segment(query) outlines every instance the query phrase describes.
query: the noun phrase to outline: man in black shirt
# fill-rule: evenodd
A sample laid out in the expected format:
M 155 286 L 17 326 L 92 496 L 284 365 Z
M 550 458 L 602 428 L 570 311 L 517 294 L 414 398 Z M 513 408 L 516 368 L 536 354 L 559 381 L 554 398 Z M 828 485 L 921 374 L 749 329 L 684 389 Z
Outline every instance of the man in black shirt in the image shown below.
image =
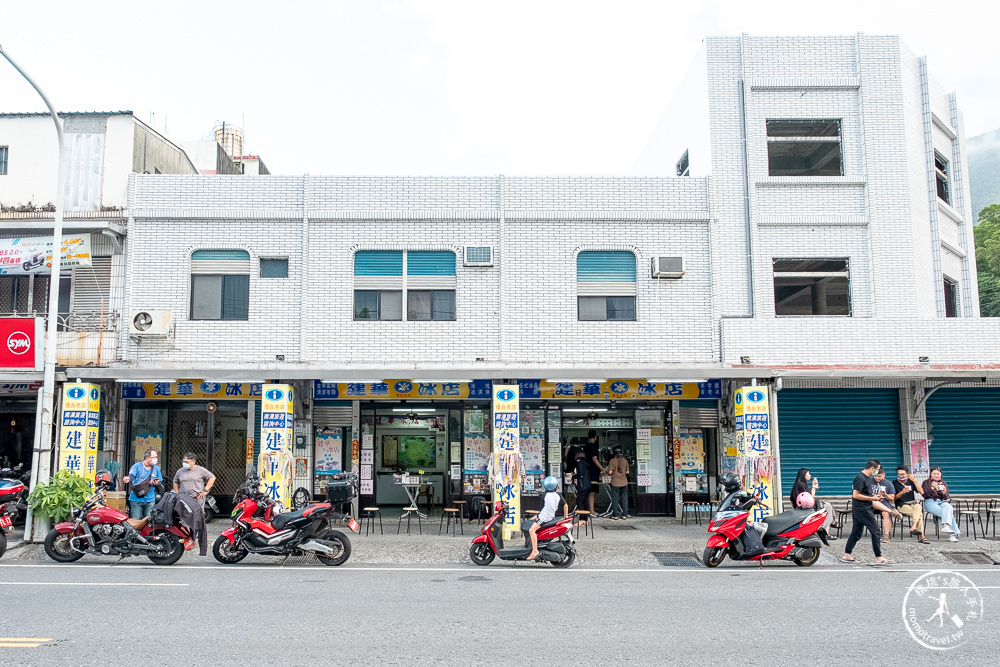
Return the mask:
M 897 509 L 901 514 L 910 516 L 912 520 L 912 529 L 908 532 L 912 535 L 917 535 L 920 543 L 925 544 L 931 543 L 924 537 L 923 514 L 922 503 L 917 499 L 916 494 L 921 487 L 920 483 L 910 474 L 907 467 L 901 465 L 897 467 L 897 479 L 892 482 L 895 489 L 895 495 L 894 499 Z
M 852 531 L 847 541 L 845 551 L 840 561 L 847 563 L 856 563 L 856 559 L 851 555 L 854 547 L 860 539 L 866 527 L 869 531 L 872 541 L 873 551 L 876 558 L 874 565 L 885 565 L 895 562 L 883 557 L 881 553 L 881 531 L 874 513 L 872 502 L 878 500 L 885 500 L 881 494 L 876 495 L 873 486 L 873 474 L 879 469 L 881 464 L 878 460 L 872 459 L 867 462 L 866 467 L 854 478 L 852 496 L 852 512 L 853 524 Z
M 597 432 L 591 429 L 588 433 L 588 440 L 585 446 L 585 454 L 590 473 L 591 485 L 591 492 L 588 501 L 590 516 L 594 516 L 595 504 L 595 499 L 600 487 L 600 476 L 604 471 L 604 467 L 600 464 L 599 457 L 599 447 L 597 439 Z

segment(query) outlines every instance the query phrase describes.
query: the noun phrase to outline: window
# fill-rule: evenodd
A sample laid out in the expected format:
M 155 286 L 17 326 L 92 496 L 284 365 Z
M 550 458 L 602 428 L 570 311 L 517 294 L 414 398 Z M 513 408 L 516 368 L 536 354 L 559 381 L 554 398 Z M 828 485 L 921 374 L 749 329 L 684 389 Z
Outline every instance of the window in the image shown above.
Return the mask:
M 945 317 L 958 317 L 959 289 L 957 281 L 944 277 Z
M 191 312 L 190 316 L 192 320 L 249 320 L 250 254 L 244 250 L 199 250 L 192 253 L 191 270 Z
M 260 261 L 260 276 L 263 278 L 288 278 L 288 258 L 262 258 Z
M 8 161 L 8 146 L 0 146 L 0 175 L 7 175 Z
M 839 120 L 766 120 L 769 176 L 841 176 L 843 172 L 841 149 L 841 129 Z
M 949 162 L 939 153 L 935 150 L 935 170 L 937 197 L 949 205 L 952 203 L 951 196 L 949 178 Z
M 685 150 L 679 161 L 675 164 L 676 175 L 680 177 L 686 177 L 690 175 L 689 151 Z
M 632 321 L 636 319 L 635 306 L 636 284 L 636 257 L 631 251 L 582 251 L 577 256 L 578 320 L 583 321 Z
M 456 253 L 449 251 L 358 251 L 354 257 L 354 320 L 403 320 L 403 292 L 406 291 L 406 321 L 452 321 L 456 319 L 455 291 L 456 281 Z
M 851 312 L 849 294 L 849 282 L 848 259 L 773 259 L 775 314 L 792 316 L 827 315 L 849 316 Z

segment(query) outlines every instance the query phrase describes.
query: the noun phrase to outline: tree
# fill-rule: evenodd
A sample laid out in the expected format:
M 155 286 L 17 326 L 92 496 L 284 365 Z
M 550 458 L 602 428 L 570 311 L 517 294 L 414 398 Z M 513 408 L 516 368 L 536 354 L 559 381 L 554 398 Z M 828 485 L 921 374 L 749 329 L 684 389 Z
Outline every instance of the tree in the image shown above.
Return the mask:
M 993 204 L 984 208 L 980 212 L 974 232 L 980 299 L 981 315 L 987 317 L 1000 317 L 1000 204 Z

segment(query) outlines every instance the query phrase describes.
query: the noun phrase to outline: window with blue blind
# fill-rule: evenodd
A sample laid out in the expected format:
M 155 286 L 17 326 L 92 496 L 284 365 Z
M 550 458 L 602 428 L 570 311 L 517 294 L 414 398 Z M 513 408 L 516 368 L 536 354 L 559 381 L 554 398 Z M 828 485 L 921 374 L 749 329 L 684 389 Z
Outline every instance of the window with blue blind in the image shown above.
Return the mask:
M 451 251 L 401 251 L 372 250 L 356 252 L 354 258 L 354 320 L 375 320 L 388 321 L 409 321 L 428 320 L 455 321 L 456 254 Z
M 635 303 L 636 291 L 636 257 L 634 253 L 626 251 L 584 251 L 577 254 L 577 273 L 578 317 L 579 321 L 634 321 L 636 317 Z
M 448 251 L 407 251 L 407 274 L 418 276 L 455 276 L 456 257 L 455 253 Z
M 239 249 L 201 249 L 191 252 L 191 267 L 190 320 L 249 320 L 250 252 Z
M 354 276 L 403 276 L 403 251 L 357 251 L 354 257 Z
M 192 260 L 206 260 L 219 261 L 230 260 L 237 261 L 241 260 L 250 261 L 250 254 L 245 250 L 202 249 L 204 250 L 197 250 L 192 253 Z

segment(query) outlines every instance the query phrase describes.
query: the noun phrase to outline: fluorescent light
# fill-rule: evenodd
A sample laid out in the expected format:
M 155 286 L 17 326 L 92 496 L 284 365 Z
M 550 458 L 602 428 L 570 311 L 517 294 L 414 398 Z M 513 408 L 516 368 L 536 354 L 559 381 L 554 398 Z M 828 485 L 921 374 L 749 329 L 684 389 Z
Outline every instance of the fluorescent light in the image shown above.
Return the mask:
M 591 413 L 606 412 L 609 410 L 606 408 L 562 408 L 562 412 L 572 412 Z
M 570 378 L 566 379 L 546 379 L 546 382 L 555 383 L 603 383 L 607 382 L 607 379 L 587 379 Z
M 438 409 L 435 408 L 393 408 L 392 411 L 397 412 L 409 413 L 434 412 Z
M 655 383 L 673 384 L 684 383 L 703 383 L 709 381 L 706 379 L 665 379 L 659 378 L 655 379 L 651 378 L 646 382 Z
M 363 383 L 365 384 L 380 383 L 384 381 L 381 379 L 328 379 L 319 381 L 324 384 L 357 383 Z
M 470 379 L 414 379 L 413 382 L 418 383 L 470 383 L 474 381 Z
M 116 383 L 174 383 L 178 381 L 175 379 L 116 379 Z

